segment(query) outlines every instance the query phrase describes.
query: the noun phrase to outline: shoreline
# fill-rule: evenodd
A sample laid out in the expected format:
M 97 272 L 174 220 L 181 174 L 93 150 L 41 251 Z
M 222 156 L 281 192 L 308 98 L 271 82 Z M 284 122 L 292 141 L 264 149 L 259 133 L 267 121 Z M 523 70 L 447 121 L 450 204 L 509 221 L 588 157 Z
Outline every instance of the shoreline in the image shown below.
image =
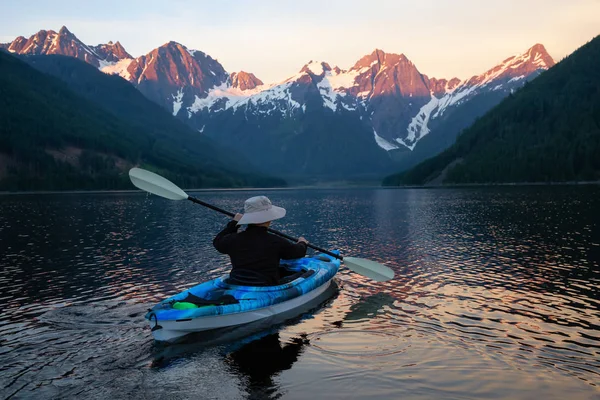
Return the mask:
M 600 185 L 600 181 L 570 181 L 566 182 L 521 182 L 499 183 L 472 183 L 450 184 L 429 185 L 425 184 L 421 185 L 406 185 L 382 186 L 382 188 L 411 189 L 430 189 L 459 188 L 463 187 L 467 188 L 478 187 L 501 187 L 512 186 L 510 187 L 523 186 L 579 186 Z
M 369 189 L 384 188 L 380 186 L 372 186 L 351 185 L 347 186 L 304 186 L 284 187 L 250 188 L 203 188 L 181 189 L 188 193 L 199 192 L 213 192 L 236 191 L 273 191 L 296 190 L 312 190 L 325 189 L 329 190 L 348 189 Z M 132 190 L 106 189 L 104 190 L 74 190 L 40 191 L 0 191 L 0 196 L 7 195 L 39 195 L 62 194 L 129 194 L 148 193 L 142 190 L 130 189 Z
M 317 190 L 322 189 L 331 190 L 354 189 L 451 189 L 459 188 L 496 187 L 553 186 L 581 186 L 600 185 L 600 181 L 584 181 L 580 182 L 531 182 L 499 183 L 472 183 L 458 184 L 424 185 L 379 186 L 371 185 L 316 185 L 281 187 L 270 187 L 256 188 L 252 187 L 240 188 L 199 188 L 183 189 L 187 192 L 214 192 L 237 191 L 271 191 L 294 190 Z M 137 194 L 146 192 L 136 189 L 100 189 L 98 190 L 63 190 L 31 191 L 0 191 L 0 196 L 13 195 L 40 195 L 63 194 Z

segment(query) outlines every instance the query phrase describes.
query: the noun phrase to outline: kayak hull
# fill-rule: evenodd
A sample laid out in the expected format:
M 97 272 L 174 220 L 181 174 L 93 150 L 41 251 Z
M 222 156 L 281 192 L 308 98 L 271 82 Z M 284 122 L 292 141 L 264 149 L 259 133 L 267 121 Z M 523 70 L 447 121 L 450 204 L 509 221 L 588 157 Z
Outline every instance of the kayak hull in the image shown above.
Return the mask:
M 327 255 L 318 256 L 282 262 L 282 266 L 292 272 L 301 273 L 300 277 L 288 283 L 279 286 L 259 287 L 232 285 L 227 283 L 227 276 L 222 277 L 200 284 L 161 302 L 146 314 L 154 339 L 159 342 L 176 343 L 189 334 L 249 324 L 259 321 L 272 319 L 280 314 L 289 314 L 320 296 L 331 286 L 332 280 L 339 268 L 340 261 Z M 175 302 L 184 300 L 189 293 L 202 298 L 214 298 L 216 294 L 234 297 L 237 303 L 225 305 L 208 305 L 193 309 L 176 310 L 172 307 Z
M 285 312 L 289 312 L 301 307 L 308 302 L 316 298 L 328 289 L 331 284 L 331 280 L 320 287 L 306 294 L 285 302 L 258 310 L 220 316 L 212 316 L 194 319 L 187 321 L 160 321 L 161 329 L 153 331 L 155 341 L 172 343 L 191 333 L 201 332 L 216 329 L 227 328 L 251 323 L 270 318 Z

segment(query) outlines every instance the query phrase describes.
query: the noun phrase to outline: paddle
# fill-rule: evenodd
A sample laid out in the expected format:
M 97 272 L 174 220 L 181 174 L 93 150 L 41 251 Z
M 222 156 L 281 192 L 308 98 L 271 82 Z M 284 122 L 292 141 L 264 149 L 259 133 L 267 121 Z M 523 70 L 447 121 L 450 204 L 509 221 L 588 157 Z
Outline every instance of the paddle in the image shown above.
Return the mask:
M 234 218 L 235 214 L 227 211 L 215 206 L 202 201 L 194 197 L 190 196 L 177 186 L 163 177 L 152 172 L 138 168 L 132 168 L 129 172 L 130 179 L 135 186 L 147 192 L 172 200 L 188 200 Z M 365 259 L 353 257 L 343 257 L 324 249 L 318 247 L 309 243 L 307 246 L 328 255 L 343 261 L 347 268 L 355 272 L 376 281 L 386 281 L 394 278 L 394 273 L 390 268 L 376 262 Z M 272 233 L 293 241 L 298 239 L 268 227 L 268 231 Z

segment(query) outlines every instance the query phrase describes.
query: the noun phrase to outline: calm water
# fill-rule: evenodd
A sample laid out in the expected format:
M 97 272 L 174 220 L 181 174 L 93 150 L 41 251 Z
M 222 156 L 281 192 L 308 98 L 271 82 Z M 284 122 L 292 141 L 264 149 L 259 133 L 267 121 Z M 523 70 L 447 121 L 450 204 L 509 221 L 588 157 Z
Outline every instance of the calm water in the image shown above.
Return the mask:
M 255 327 L 243 337 L 220 335 L 198 342 L 164 348 L 154 344 L 142 315 L 160 299 L 228 271 L 227 259 L 212 249 L 211 240 L 227 219 L 192 202 L 175 202 L 139 194 L 85 194 L 0 196 L 0 398 L 172 399 L 319 398 L 420 399 L 600 399 L 600 187 L 511 187 L 431 190 L 356 189 L 352 190 L 289 190 L 261 192 L 288 209 L 288 216 L 274 227 L 293 235 L 303 235 L 317 245 L 385 263 L 396 271 L 396 280 L 378 284 L 344 269 L 337 275 L 337 288 L 316 308 L 273 328 Z M 201 199 L 237 212 L 245 198 L 257 193 L 249 191 L 197 192 Z

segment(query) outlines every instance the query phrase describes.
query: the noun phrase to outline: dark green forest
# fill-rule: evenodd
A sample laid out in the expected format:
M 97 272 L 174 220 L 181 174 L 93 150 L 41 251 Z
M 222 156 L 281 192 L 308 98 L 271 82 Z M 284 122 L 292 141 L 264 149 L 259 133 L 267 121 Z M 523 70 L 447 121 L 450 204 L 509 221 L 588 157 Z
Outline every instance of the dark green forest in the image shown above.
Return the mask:
M 71 83 L 72 89 L 65 82 L 36 70 L 20 60 L 4 52 L 0 52 L 0 190 L 133 189 L 126 173 L 131 166 L 139 166 L 153 170 L 187 188 L 258 186 L 282 186 L 284 181 L 259 174 L 230 153 L 202 137 L 140 94 L 128 83 L 119 77 L 105 75 L 98 71 L 90 72 L 87 68 L 93 68 L 78 60 L 67 60 L 63 71 L 73 67 L 71 61 L 78 63 L 72 71 L 78 78 Z M 110 100 L 108 94 L 111 89 L 115 89 Z
M 543 182 L 585 181 L 600 180 L 600 69 L 598 65 L 600 58 L 600 35 L 507 98 L 461 133 L 454 145 L 437 156 L 425 161 L 408 171 L 386 177 L 383 182 L 385 186 L 425 184 L 445 173 L 443 183 L 450 184 L 476 183 Z

